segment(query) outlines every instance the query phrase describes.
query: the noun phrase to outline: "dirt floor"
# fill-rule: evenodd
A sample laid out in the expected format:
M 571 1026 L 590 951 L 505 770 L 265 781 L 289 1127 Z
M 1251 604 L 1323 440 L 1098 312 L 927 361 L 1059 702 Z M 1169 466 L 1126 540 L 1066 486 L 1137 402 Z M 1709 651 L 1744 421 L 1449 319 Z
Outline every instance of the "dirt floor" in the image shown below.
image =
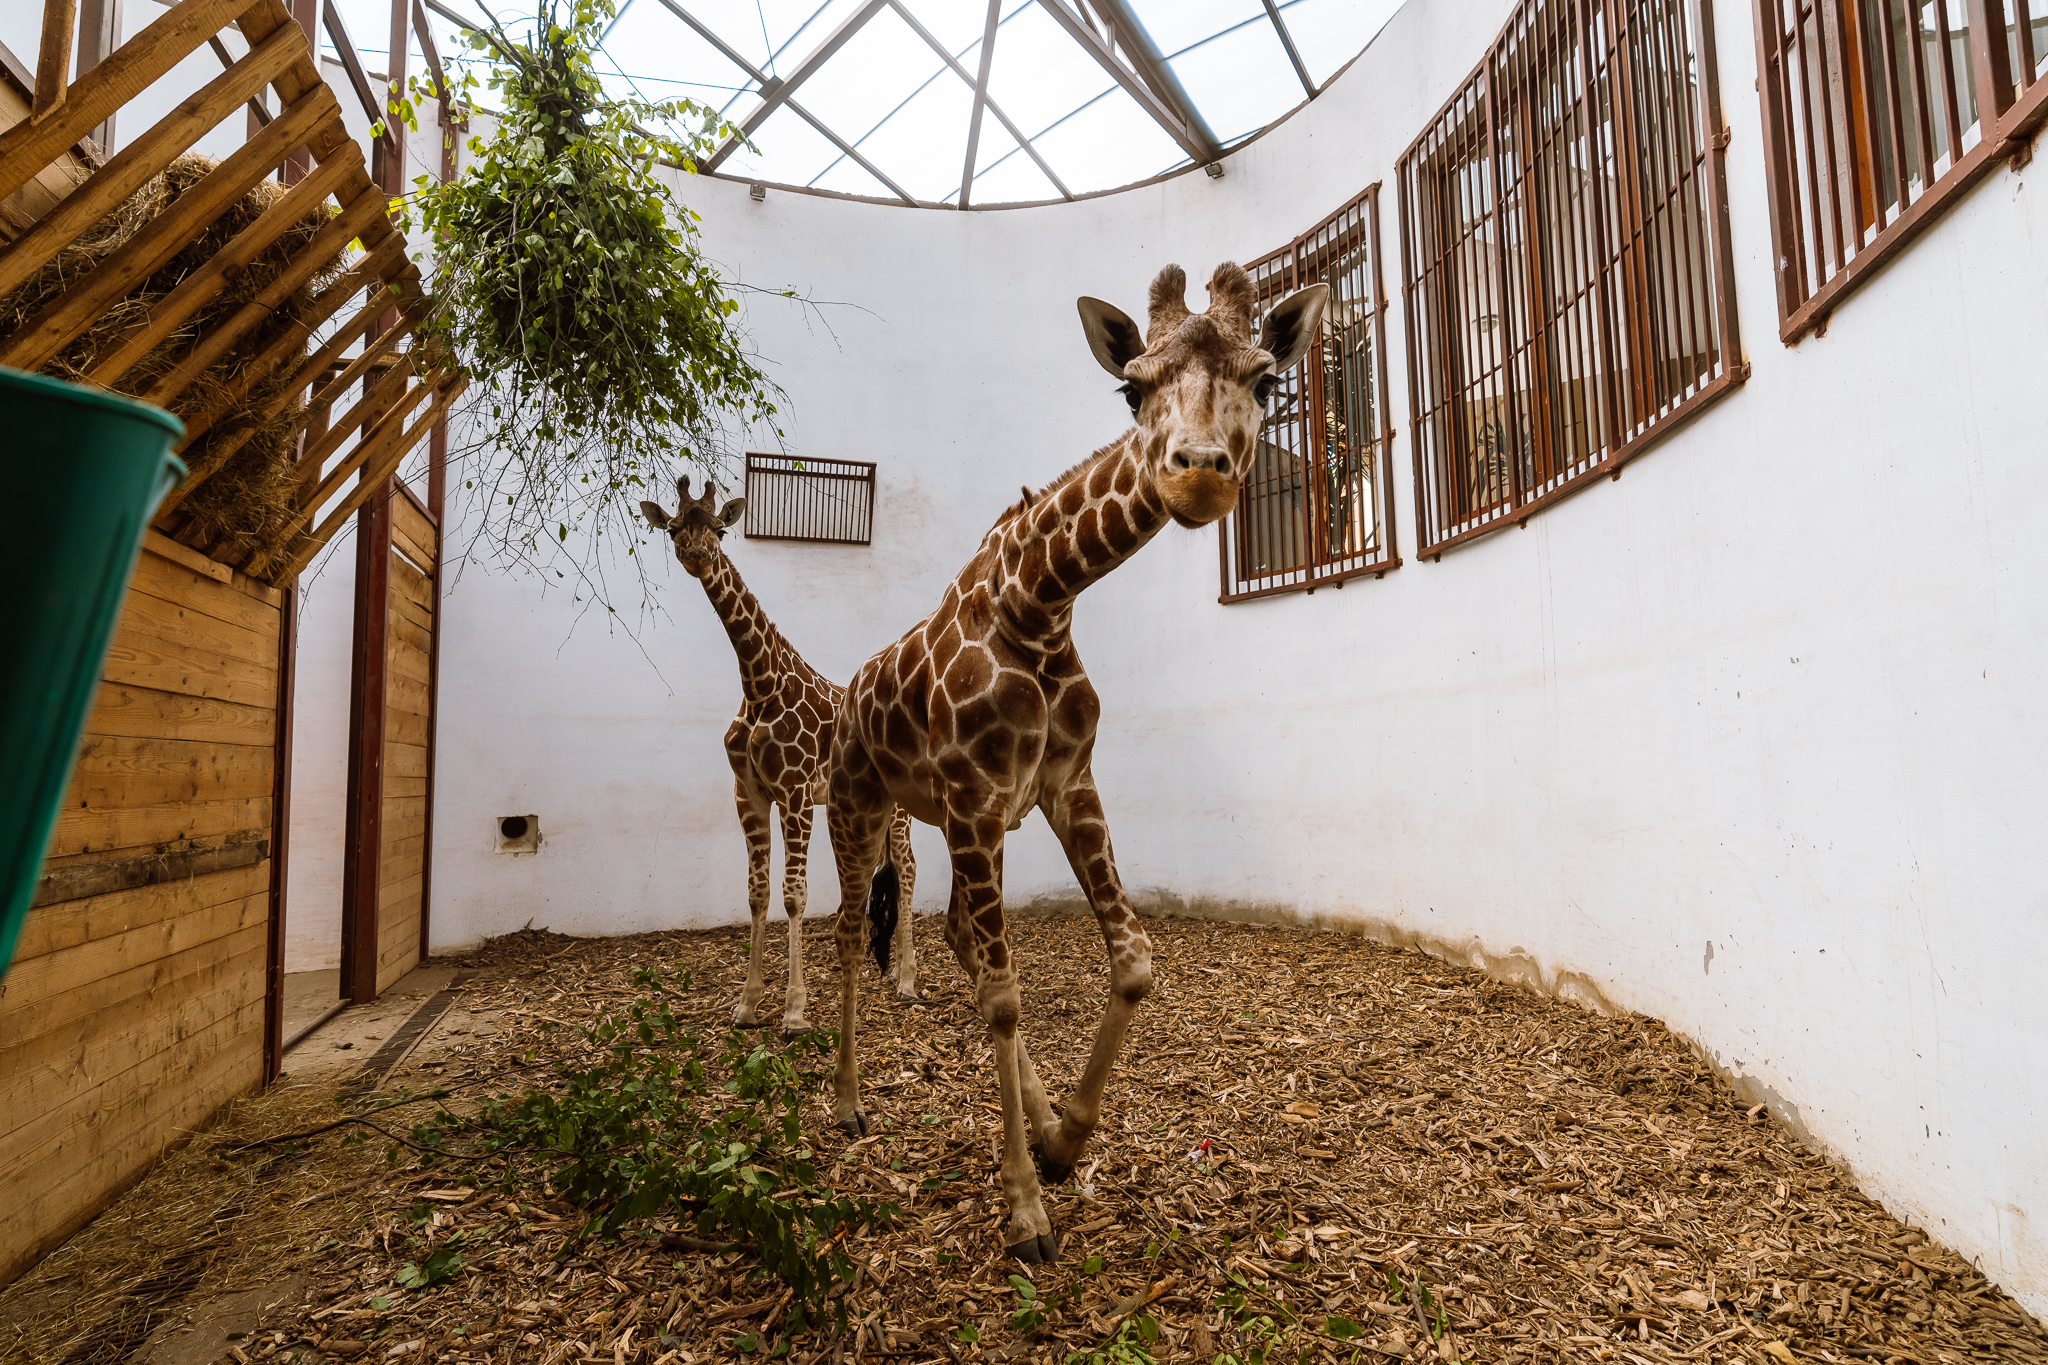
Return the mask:
M 745 1252 L 694 1251 L 672 1221 L 564 1251 L 579 1216 L 564 1200 L 516 1201 L 448 1181 L 351 1125 L 291 1144 L 241 1145 L 314 1128 L 439 1085 L 452 1105 L 536 1083 L 573 1023 L 634 999 L 637 968 L 690 969 L 689 1024 L 722 1033 L 745 970 L 741 930 L 580 941 L 529 931 L 436 965 L 401 999 L 341 1015 L 289 1056 L 287 1077 L 165 1161 L 146 1182 L 0 1297 L 0 1358 L 79 1365 L 267 1360 L 689 1364 L 774 1352 L 796 1361 L 1136 1361 L 1102 1349 L 1148 1319 L 1155 1361 L 1548 1361 L 1715 1362 L 2048 1360 L 2048 1333 L 1969 1265 L 1879 1208 L 1757 1110 L 1748 1110 L 1654 1020 L 1608 1020 L 1436 961 L 1341 935 L 1172 921 L 1154 923 L 1159 987 L 1133 1026 L 1089 1157 L 1046 1201 L 1063 1244 L 1060 1263 L 1029 1272 L 1047 1321 L 1013 1329 L 1019 1267 L 1005 1259 L 993 1152 L 999 1133 L 989 1049 L 934 920 L 918 922 L 924 1001 L 898 1004 L 866 969 L 859 1042 L 865 1105 L 882 1133 L 856 1146 L 830 1128 L 821 1096 L 805 1118 L 829 1179 L 846 1192 L 896 1199 L 907 1215 L 898 1229 L 857 1238 L 850 1332 L 782 1335 L 788 1299 Z M 1055 1097 L 1076 1077 L 1101 1008 L 1107 965 L 1092 923 L 1027 918 L 1015 926 L 1032 1054 Z M 806 936 L 812 1021 L 837 1017 L 829 918 Z M 466 1260 L 452 1283 L 409 1292 L 394 1277 L 460 1232 Z M 405 1107 L 372 1117 L 403 1132 Z

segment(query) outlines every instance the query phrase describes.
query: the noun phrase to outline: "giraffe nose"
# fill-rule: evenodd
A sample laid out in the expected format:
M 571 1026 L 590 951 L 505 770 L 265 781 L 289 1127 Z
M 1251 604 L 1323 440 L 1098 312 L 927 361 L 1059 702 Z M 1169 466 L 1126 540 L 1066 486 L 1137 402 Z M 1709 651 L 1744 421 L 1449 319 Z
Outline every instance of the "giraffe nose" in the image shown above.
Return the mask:
M 1230 472 L 1230 460 L 1227 452 L 1220 448 L 1211 446 L 1182 446 L 1176 448 L 1171 457 L 1174 468 L 1183 471 L 1213 469 L 1218 473 L 1228 476 Z

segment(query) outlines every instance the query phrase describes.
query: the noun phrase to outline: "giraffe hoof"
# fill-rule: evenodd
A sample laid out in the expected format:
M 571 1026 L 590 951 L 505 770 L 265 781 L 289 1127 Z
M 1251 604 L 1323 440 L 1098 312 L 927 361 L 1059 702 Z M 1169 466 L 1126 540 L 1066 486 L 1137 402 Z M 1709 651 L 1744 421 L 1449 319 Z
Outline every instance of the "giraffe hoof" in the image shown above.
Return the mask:
M 786 1044 L 793 1042 L 809 1034 L 811 1030 L 808 1025 L 802 1024 L 793 1027 L 785 1023 L 781 1032 L 781 1041 Z
M 856 1113 L 853 1117 L 837 1123 L 835 1127 L 849 1137 L 858 1138 L 866 1136 L 869 1126 L 868 1121 L 864 1113 Z
M 1054 1263 L 1058 1258 L 1058 1246 L 1056 1237 L 1050 1233 L 1044 1233 L 1006 1248 L 1007 1254 L 1015 1260 L 1029 1264 Z
M 1041 1183 L 1055 1186 L 1063 1184 L 1071 1177 L 1073 1170 L 1071 1165 L 1053 1160 L 1046 1156 L 1042 1148 L 1033 1148 L 1033 1154 Z

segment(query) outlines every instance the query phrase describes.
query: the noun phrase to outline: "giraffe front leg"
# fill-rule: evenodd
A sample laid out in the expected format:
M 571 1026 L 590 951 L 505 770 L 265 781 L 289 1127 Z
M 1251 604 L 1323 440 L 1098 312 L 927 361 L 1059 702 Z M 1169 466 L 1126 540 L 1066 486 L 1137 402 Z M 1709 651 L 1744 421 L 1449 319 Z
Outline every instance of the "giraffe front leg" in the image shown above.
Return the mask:
M 802 922 L 807 903 L 807 862 L 813 812 L 806 803 L 794 807 L 784 806 L 783 831 L 785 855 L 783 890 L 788 927 L 788 980 L 782 1029 L 785 1041 L 810 1031 L 804 1015 L 807 998 L 804 980 Z M 805 792 L 798 801 L 808 800 Z
M 1057 1260 L 1057 1245 L 1032 1158 L 1033 1130 L 1026 1114 L 1025 1073 L 1030 1069 L 1020 1041 L 1021 995 L 1005 928 L 1001 897 L 1003 845 L 1007 822 L 1000 807 L 992 803 L 988 809 L 948 817 L 947 834 L 953 867 L 952 924 L 949 936 L 976 986 L 976 1004 L 990 1032 L 1004 1126 L 1000 1178 L 1008 1212 L 1004 1243 L 1009 1255 L 1028 1264 Z
M 1106 820 L 1089 771 L 1082 771 L 1057 804 L 1047 803 L 1044 810 L 1096 915 L 1110 955 L 1111 983 L 1108 1002 L 1081 1078 L 1069 1096 L 1059 1121 L 1041 1128 L 1040 1151 L 1046 1161 L 1069 1168 L 1077 1162 L 1100 1118 L 1102 1096 L 1135 1010 L 1152 989 L 1150 941 L 1129 902 L 1116 870 Z
M 758 1009 L 763 992 L 762 960 L 765 948 L 765 926 L 770 886 L 770 810 L 766 802 L 758 800 L 748 791 L 744 783 L 736 781 L 736 802 L 748 852 L 748 893 L 751 924 L 751 939 L 748 972 L 741 1000 L 733 1013 L 734 1027 L 759 1027 Z
M 899 806 L 890 824 L 887 855 L 896 868 L 899 885 L 899 913 L 891 954 L 891 970 L 898 1000 L 911 1001 L 918 999 L 916 980 L 916 959 L 913 929 L 913 914 L 916 868 L 911 843 L 911 816 Z

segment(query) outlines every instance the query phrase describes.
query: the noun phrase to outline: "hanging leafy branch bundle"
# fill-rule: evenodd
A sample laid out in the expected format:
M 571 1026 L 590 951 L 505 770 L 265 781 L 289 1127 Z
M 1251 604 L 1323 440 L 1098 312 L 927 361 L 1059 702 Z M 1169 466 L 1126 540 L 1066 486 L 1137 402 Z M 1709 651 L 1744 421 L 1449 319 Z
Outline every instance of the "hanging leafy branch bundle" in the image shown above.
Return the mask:
M 672 487 L 677 459 L 714 471 L 727 423 L 773 423 L 779 392 L 749 354 L 735 323 L 737 301 L 699 250 L 696 214 L 675 201 L 657 170 L 663 161 L 691 171 L 733 128 L 700 103 L 611 98 L 593 69 L 592 58 L 616 0 L 542 0 L 530 40 L 519 40 L 494 21 L 468 38 L 490 65 L 489 85 L 504 106 L 492 137 L 468 139 L 469 165 L 445 184 L 420 177 L 403 207 L 409 229 L 432 245 L 437 335 L 473 378 L 464 450 L 484 521 L 477 533 L 503 557 L 532 566 L 544 540 L 559 548 L 588 519 L 594 534 L 629 528 L 641 489 Z M 696 130 L 679 137 L 648 131 L 663 126 Z

